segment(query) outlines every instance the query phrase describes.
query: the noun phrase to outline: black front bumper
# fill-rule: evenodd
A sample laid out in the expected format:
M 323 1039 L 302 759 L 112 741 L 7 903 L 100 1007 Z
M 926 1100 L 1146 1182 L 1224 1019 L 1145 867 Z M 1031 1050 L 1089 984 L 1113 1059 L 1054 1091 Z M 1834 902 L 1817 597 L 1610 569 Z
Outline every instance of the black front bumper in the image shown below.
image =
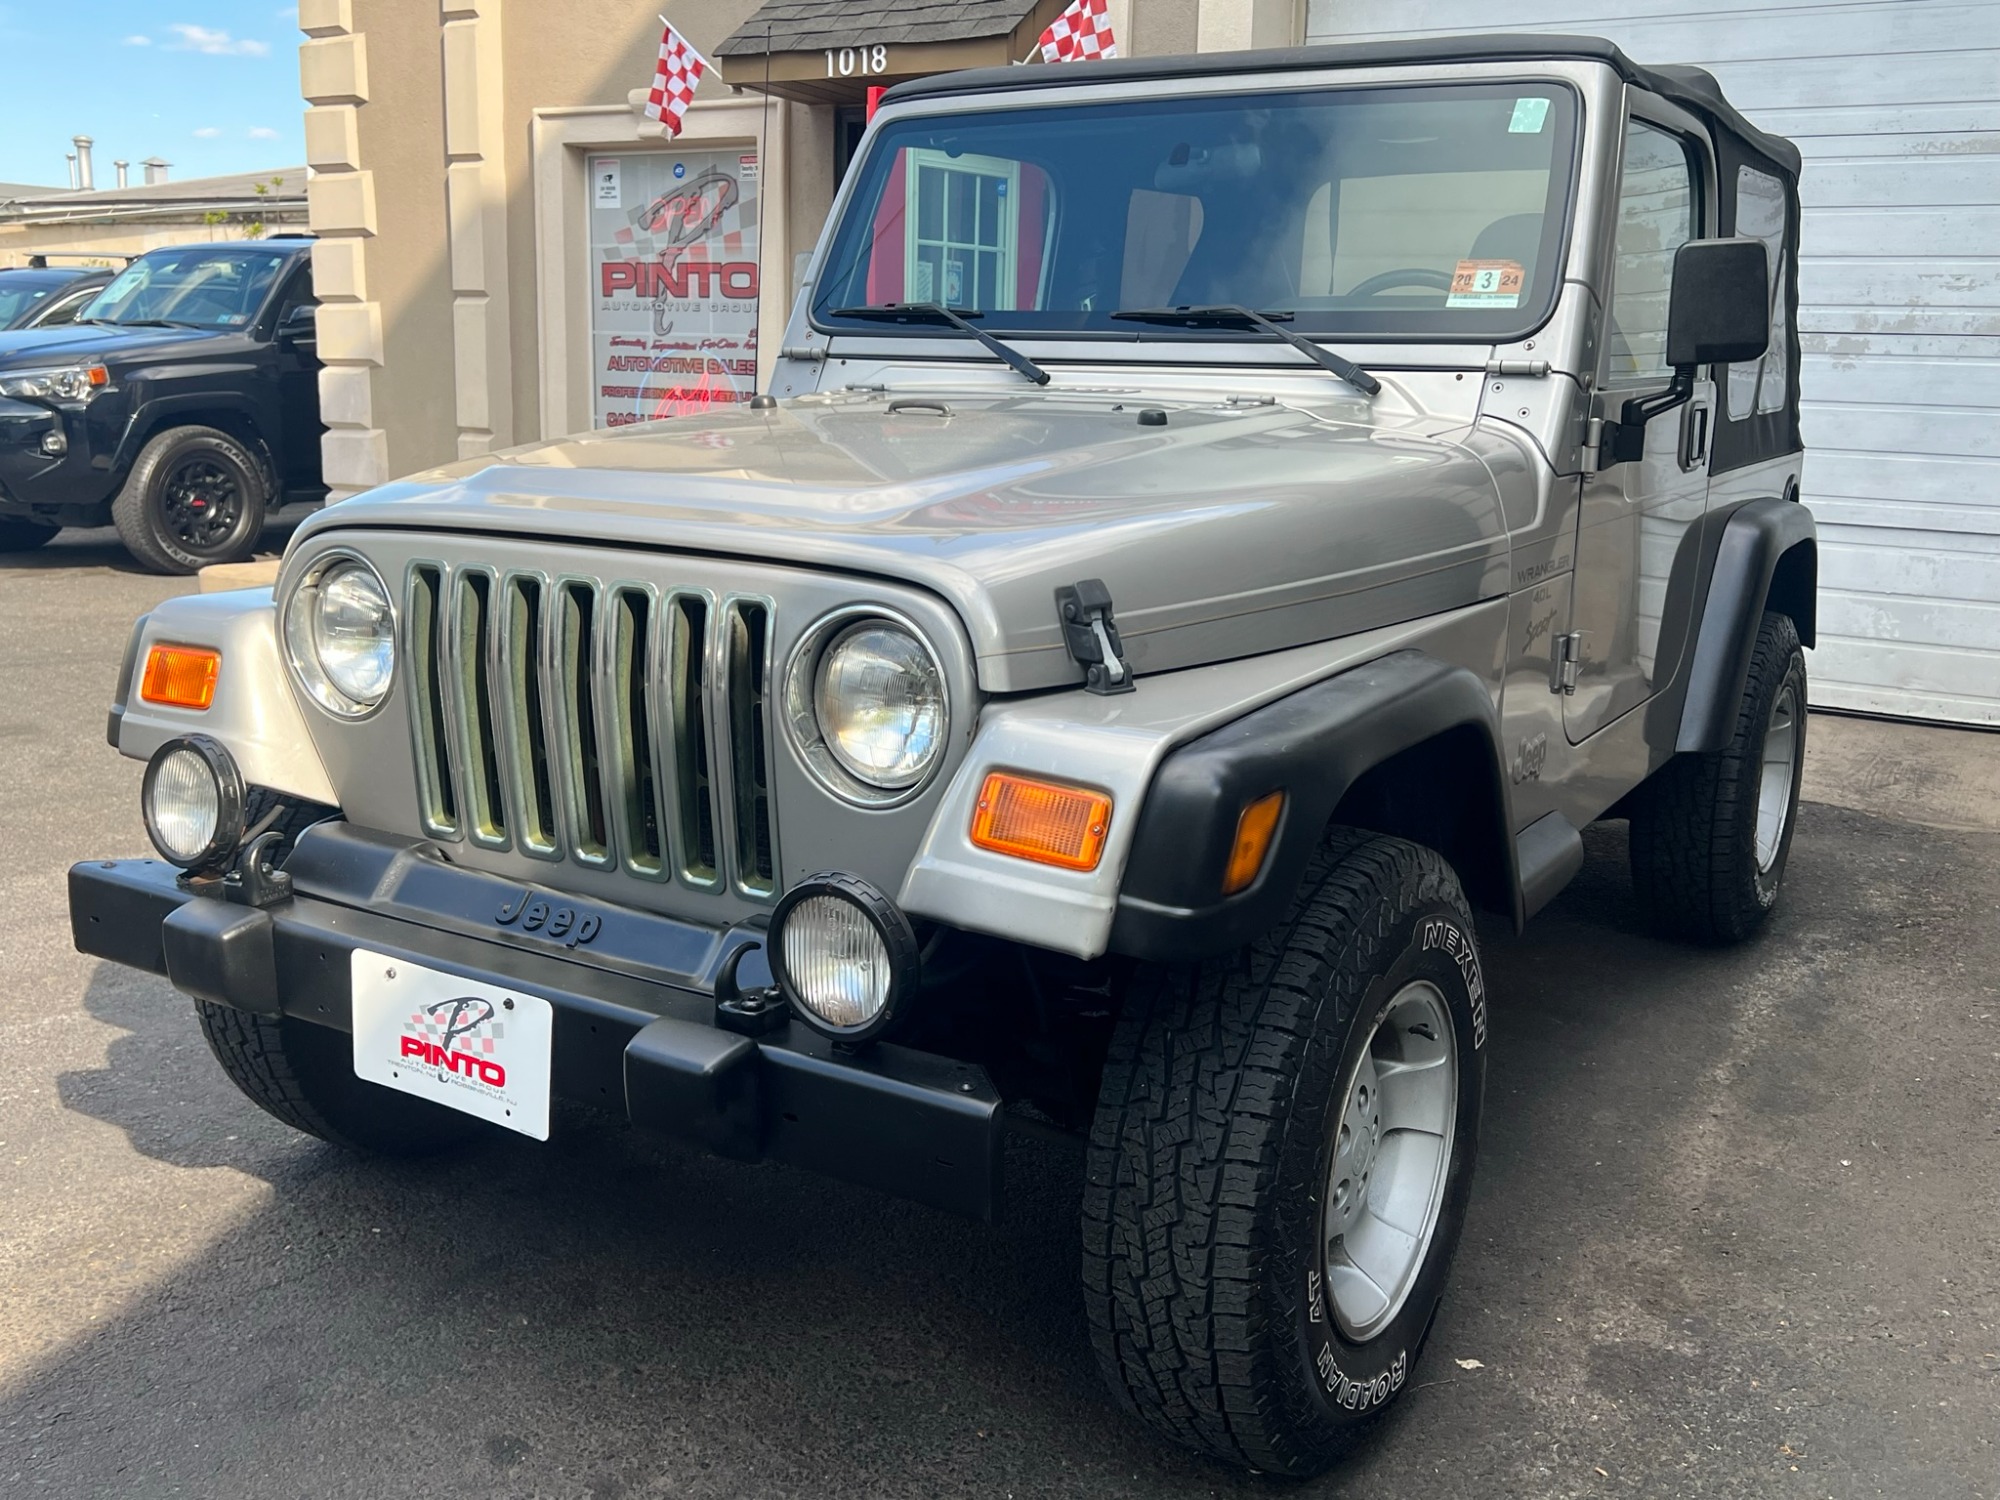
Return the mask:
M 1001 1215 L 1002 1102 L 983 1068 L 887 1043 L 846 1054 L 796 1020 L 754 1039 L 715 1027 L 714 978 L 730 955 L 761 937 L 752 929 L 714 929 L 535 889 L 527 894 L 573 912 L 569 935 L 598 920 L 587 950 L 514 930 L 501 937 L 495 914 L 517 905 L 523 886 L 445 863 L 424 845 L 373 837 L 330 823 L 303 835 L 288 865 L 294 896 L 264 910 L 188 892 L 171 866 L 148 860 L 82 862 L 68 874 L 73 938 L 79 951 L 167 977 L 178 989 L 211 1003 L 351 1031 L 351 953 L 361 948 L 544 996 L 554 1005 L 553 1090 L 557 1097 L 595 1107 L 622 1108 L 633 1122 L 733 1158 L 779 1160 L 992 1222 Z

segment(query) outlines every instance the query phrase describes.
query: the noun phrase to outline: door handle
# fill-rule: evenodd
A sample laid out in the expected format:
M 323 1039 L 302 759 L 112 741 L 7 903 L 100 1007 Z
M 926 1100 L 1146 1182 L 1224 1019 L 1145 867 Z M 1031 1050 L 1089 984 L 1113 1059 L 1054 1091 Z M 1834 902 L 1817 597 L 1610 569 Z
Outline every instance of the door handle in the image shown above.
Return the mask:
M 1707 457 L 1709 437 L 1710 406 L 1702 402 L 1693 402 L 1686 407 L 1682 421 L 1679 464 L 1682 471 L 1687 472 L 1699 467 Z

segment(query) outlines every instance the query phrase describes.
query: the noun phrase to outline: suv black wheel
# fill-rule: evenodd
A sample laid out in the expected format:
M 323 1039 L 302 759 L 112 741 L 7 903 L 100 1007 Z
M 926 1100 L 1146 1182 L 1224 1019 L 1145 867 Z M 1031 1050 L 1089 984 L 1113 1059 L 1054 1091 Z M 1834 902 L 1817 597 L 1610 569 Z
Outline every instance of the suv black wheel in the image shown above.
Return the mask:
M 1307 1476 L 1330 1465 L 1407 1383 L 1442 1294 L 1468 1200 L 1483 1095 L 1484 989 L 1472 919 L 1454 873 L 1437 853 L 1402 841 L 1339 829 L 1316 857 L 1284 923 L 1235 957 L 1197 966 L 1141 970 L 1125 1001 L 1108 1058 L 1089 1149 L 1083 1220 L 1086 1305 L 1099 1364 L 1119 1401 L 1175 1439 L 1226 1461 L 1273 1473 Z
M 16 553 L 34 550 L 46 544 L 58 534 L 59 527 L 25 518 L 8 517 L 0 519 L 0 553 Z
M 1630 862 L 1639 903 L 1661 933 L 1702 942 L 1725 943 L 1747 939 L 1767 917 L 1778 900 L 1796 817 L 1805 751 L 1807 680 L 1804 657 L 1793 620 L 1769 611 L 1763 615 L 1731 741 L 1721 753 L 1680 755 L 1660 770 L 1635 799 L 1631 817 Z
M 141 452 L 111 511 L 127 550 L 150 572 L 187 575 L 213 563 L 240 561 L 250 556 L 262 533 L 268 494 L 262 467 L 244 446 L 225 432 L 204 426 L 174 428 L 153 437 Z

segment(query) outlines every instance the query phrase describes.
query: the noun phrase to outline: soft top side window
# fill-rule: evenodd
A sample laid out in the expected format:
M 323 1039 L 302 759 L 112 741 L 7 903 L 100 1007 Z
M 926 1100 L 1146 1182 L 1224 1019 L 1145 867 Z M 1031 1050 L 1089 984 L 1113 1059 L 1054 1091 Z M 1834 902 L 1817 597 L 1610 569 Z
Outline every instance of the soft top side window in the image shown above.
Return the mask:
M 1727 384 L 1728 416 L 1739 421 L 1753 414 L 1783 411 L 1787 402 L 1789 333 L 1786 300 L 1783 293 L 1786 258 L 1786 198 L 1783 184 L 1775 177 L 1743 165 L 1738 169 L 1736 184 L 1736 235 L 1761 239 L 1767 248 L 1771 340 L 1766 355 L 1758 362 L 1730 365 Z

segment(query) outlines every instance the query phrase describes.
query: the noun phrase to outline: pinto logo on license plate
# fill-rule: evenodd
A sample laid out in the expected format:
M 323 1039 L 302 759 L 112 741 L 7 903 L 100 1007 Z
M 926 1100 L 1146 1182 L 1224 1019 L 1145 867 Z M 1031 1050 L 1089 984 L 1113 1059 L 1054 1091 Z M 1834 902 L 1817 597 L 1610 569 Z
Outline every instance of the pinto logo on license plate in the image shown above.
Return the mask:
M 356 949 L 351 966 L 354 1067 L 357 1076 L 543 1140 L 548 1139 L 553 1008 L 545 999 L 480 983 L 383 955 Z

